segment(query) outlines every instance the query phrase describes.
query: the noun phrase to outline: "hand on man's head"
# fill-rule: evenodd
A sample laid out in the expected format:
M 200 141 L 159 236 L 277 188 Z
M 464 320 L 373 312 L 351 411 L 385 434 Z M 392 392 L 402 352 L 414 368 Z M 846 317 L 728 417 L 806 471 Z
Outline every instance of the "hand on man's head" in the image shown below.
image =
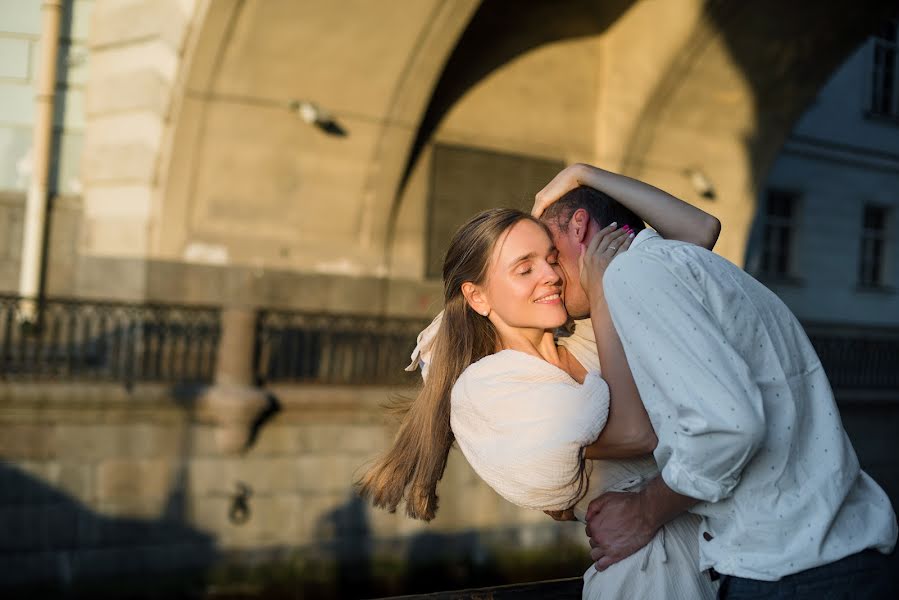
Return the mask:
M 592 168 L 587 165 L 576 163 L 567 167 L 561 171 L 542 189 L 535 196 L 535 201 L 531 211 L 532 216 L 536 218 L 540 218 L 548 207 L 558 200 L 568 192 L 582 185 L 582 179 L 585 169 Z

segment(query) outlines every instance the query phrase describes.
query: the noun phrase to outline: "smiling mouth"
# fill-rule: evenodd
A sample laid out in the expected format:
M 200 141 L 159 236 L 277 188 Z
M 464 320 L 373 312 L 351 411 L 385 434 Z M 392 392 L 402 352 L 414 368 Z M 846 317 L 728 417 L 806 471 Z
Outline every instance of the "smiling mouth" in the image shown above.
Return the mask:
M 535 300 L 534 303 L 551 303 L 560 300 L 561 296 L 559 292 L 557 292 L 544 296 Z

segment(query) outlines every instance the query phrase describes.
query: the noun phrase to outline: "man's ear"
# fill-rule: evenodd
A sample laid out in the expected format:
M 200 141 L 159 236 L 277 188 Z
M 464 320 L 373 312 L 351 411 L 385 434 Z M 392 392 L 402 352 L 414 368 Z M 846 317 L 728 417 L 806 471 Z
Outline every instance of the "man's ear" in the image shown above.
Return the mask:
M 569 235 L 573 236 L 575 242 L 579 244 L 581 243 L 586 244 L 588 231 L 591 218 L 586 209 L 579 208 L 574 211 L 570 220 L 568 229 Z
M 461 287 L 462 293 L 470 307 L 476 312 L 484 316 L 488 316 L 491 310 L 490 305 L 482 289 L 477 285 L 471 282 L 464 282 Z

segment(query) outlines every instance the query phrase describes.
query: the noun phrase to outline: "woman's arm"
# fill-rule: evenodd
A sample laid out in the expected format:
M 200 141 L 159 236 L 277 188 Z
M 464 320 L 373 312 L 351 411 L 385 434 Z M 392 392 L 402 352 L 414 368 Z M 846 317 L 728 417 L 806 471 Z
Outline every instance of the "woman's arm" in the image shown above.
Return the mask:
M 611 398 L 608 421 L 596 441 L 585 448 L 585 457 L 591 459 L 601 459 L 625 458 L 650 454 L 656 447 L 657 439 L 642 402 L 627 361 L 621 341 L 612 323 L 608 309 L 604 305 L 591 308 L 591 315 L 603 377 L 609 386 Z
M 578 163 L 565 168 L 545 187 L 537 193 L 532 211 L 533 216 L 539 217 L 547 207 L 569 191 L 581 185 L 591 187 L 607 194 L 638 215 L 665 238 L 689 242 L 712 250 L 721 231 L 720 221 L 714 216 L 646 183 L 582 163 Z
M 580 256 L 580 282 L 587 294 L 590 301 L 591 316 L 603 378 L 608 385 L 611 399 L 607 421 L 597 440 L 585 448 L 585 457 L 590 459 L 605 458 L 623 458 L 646 455 L 653 451 L 657 443 L 656 436 L 641 400 L 619 336 L 615 329 L 605 300 L 602 281 L 606 269 L 617 255 L 627 251 L 634 236 L 630 234 L 622 237 L 622 231 L 609 226 L 596 233 Z

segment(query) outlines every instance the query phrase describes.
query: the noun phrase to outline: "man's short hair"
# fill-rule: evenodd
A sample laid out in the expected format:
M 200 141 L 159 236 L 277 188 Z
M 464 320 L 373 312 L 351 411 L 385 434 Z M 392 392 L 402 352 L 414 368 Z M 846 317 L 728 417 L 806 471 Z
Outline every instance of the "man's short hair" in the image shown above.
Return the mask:
M 546 209 L 541 217 L 543 221 L 555 224 L 561 231 L 566 232 L 571 219 L 576 210 L 582 208 L 603 228 L 615 221 L 619 227 L 628 224 L 636 233 L 645 228 L 644 222 L 633 212 L 608 195 L 591 187 L 579 186 L 565 194 Z

